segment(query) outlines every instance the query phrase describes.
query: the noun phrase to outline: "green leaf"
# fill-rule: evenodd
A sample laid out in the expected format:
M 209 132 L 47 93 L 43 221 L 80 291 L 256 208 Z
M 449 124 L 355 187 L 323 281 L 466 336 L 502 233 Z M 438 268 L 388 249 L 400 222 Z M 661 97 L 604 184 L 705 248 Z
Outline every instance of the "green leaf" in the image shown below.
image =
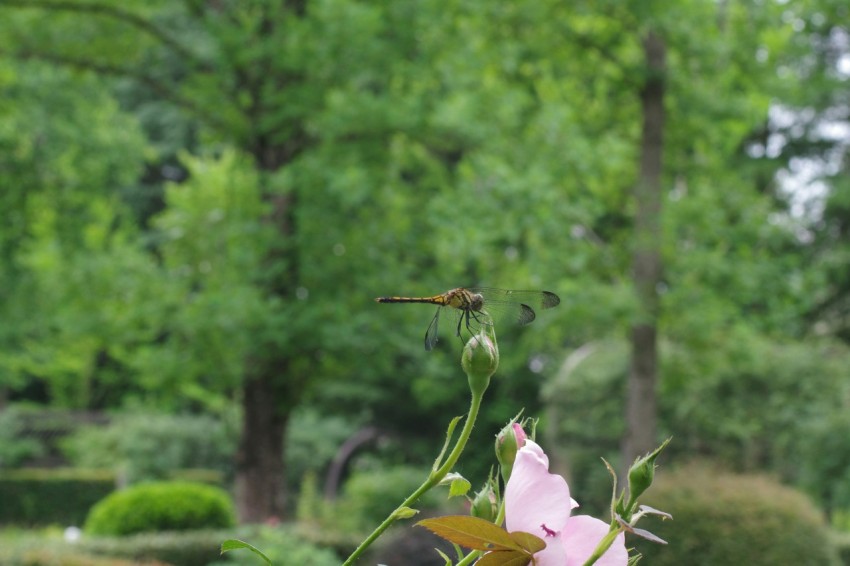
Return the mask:
M 398 520 L 411 518 L 412 517 L 419 513 L 419 511 L 415 509 L 408 507 L 399 507 L 393 513 L 394 517 Z
M 490 522 L 478 518 L 467 516 L 447 516 L 438 518 L 422 520 L 416 525 L 424 527 L 441 537 L 449 541 L 471 549 L 480 550 L 515 550 L 524 552 L 523 547 L 513 540 L 507 531 Z
M 248 543 L 237 539 L 228 539 L 223 542 L 221 546 L 221 553 L 223 554 L 228 551 L 242 549 L 247 549 L 253 552 L 263 559 L 269 566 L 273 566 L 271 560 L 255 547 Z
M 532 562 L 533 557 L 523 551 L 499 551 L 489 552 L 476 562 L 476 566 L 526 566 Z
M 471 488 L 471 483 L 458 473 L 453 472 L 446 475 L 446 477 L 441 480 L 440 485 L 444 485 L 448 484 L 450 486 L 449 493 L 449 498 L 465 495 Z
M 545 541 L 539 537 L 529 533 L 520 531 L 509 532 L 509 535 L 520 547 L 532 554 L 542 551 L 546 546 Z

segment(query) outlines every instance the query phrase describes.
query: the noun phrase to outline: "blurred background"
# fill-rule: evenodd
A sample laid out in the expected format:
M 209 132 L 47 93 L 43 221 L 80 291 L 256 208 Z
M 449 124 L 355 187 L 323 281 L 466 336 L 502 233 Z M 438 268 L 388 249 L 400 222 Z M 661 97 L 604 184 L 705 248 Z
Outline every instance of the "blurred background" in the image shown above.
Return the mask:
M 462 344 L 445 323 L 435 352 L 421 345 L 434 306 L 375 304 L 378 295 L 430 295 L 471 285 L 555 291 L 562 303 L 525 328 L 498 327 L 501 362 L 458 470 L 479 488 L 493 464 L 494 434 L 518 412 L 541 418 L 536 434 L 586 512 L 606 517 L 611 487 L 601 456 L 619 468 L 672 435 L 650 503 L 674 514 L 673 524 L 640 524 L 671 541 L 669 548 L 640 546 L 650 564 L 801 564 L 850 563 L 850 36 L 850 6 L 843 0 L 530 1 L 446 0 L 0 0 L 0 561 L 4 564 L 258 564 L 248 554 L 217 558 L 220 540 L 240 536 L 282 564 L 335 564 L 427 475 L 452 417 L 466 413 L 469 393 L 459 363 Z M 426 539 L 422 551 L 409 522 L 393 529 L 371 564 L 442 564 Z M 179 503 L 187 485 L 212 489 L 209 512 L 187 524 L 155 520 L 121 531 L 122 513 L 158 518 L 155 506 L 197 508 L 200 495 Z M 102 498 L 153 485 L 173 488 L 105 509 Z M 442 512 L 467 512 L 440 492 L 421 505 Z

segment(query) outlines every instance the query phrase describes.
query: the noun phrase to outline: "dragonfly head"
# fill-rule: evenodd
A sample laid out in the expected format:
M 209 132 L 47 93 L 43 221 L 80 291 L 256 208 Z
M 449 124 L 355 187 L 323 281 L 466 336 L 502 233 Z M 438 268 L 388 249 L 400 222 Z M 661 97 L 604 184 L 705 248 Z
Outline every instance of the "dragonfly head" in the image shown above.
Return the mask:
M 470 293 L 470 302 L 469 309 L 475 311 L 481 311 L 484 307 L 484 298 L 482 294 L 478 293 Z

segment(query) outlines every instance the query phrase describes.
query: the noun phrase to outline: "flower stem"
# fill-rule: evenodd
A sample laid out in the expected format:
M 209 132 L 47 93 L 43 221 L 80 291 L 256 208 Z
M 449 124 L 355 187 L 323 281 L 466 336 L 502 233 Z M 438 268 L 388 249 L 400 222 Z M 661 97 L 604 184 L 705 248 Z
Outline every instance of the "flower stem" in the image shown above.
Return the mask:
M 348 558 L 342 566 L 351 566 L 374 541 L 398 519 L 398 512 L 413 505 L 418 499 L 442 480 L 454 466 L 460 457 L 470 436 L 479 412 L 484 391 L 477 392 L 473 389 L 470 407 L 468 415 L 456 444 L 442 465 L 437 469 L 432 471 L 424 483 L 418 488 L 369 535 Z
M 614 541 L 621 531 L 619 528 L 615 529 L 612 528 L 600 542 L 597 546 L 592 555 L 584 562 L 583 566 L 592 566 L 611 546 Z

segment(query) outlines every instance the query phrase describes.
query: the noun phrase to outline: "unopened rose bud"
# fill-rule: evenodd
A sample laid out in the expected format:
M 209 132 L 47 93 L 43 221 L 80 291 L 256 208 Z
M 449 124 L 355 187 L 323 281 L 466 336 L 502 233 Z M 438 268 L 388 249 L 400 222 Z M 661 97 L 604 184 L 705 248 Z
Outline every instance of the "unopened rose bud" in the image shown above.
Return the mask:
M 481 396 L 489 385 L 490 379 L 498 367 L 499 361 L 499 354 L 494 335 L 489 335 L 483 331 L 471 337 L 465 346 L 462 357 L 462 366 L 468 377 L 469 385 L 473 395 Z
M 497 436 L 495 446 L 496 456 L 501 468 L 502 479 L 506 482 L 509 478 L 517 452 L 525 443 L 527 439 L 527 435 L 521 425 L 515 422 L 511 422 L 502 429 Z
M 498 502 L 491 481 L 488 481 L 484 488 L 478 492 L 476 494 L 472 501 L 470 512 L 472 516 L 483 519 L 490 522 L 495 522 L 498 514 Z
M 654 479 L 655 467 L 656 469 L 655 461 L 660 453 L 666 446 L 670 440 L 668 439 L 652 452 L 641 458 L 638 458 L 629 470 L 628 474 L 629 490 L 629 501 L 634 505 L 639 497 L 650 487 Z

